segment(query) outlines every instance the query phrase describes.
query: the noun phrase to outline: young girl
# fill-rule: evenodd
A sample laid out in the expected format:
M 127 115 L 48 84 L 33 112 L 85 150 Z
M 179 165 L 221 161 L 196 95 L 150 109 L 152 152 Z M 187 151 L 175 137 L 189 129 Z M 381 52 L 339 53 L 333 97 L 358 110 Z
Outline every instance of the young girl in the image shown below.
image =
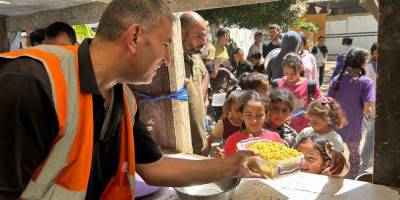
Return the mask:
M 317 136 L 308 136 L 300 139 L 295 146 L 295 149 L 304 154 L 304 158 L 300 164 L 300 170 L 304 172 L 316 174 L 322 174 L 322 172 L 330 166 L 331 160 L 327 152 L 325 147 L 327 142 L 328 142 L 325 138 Z
M 332 98 L 328 97 L 325 97 L 318 100 L 311 102 L 307 110 L 307 117 L 311 125 L 311 127 L 306 128 L 298 135 L 297 140 L 298 141 L 302 138 L 309 136 L 313 136 L 318 135 L 333 143 L 333 147 L 337 150 L 343 153 L 344 151 L 344 144 L 341 137 L 333 128 L 340 129 L 348 122 L 339 104 Z
M 254 90 L 263 96 L 266 97 L 268 96 L 268 90 L 269 86 L 268 77 L 264 74 L 262 74 L 257 72 L 249 73 L 246 72 L 241 75 L 239 82 L 239 86 L 244 90 Z
M 321 92 L 317 84 L 312 85 L 316 89 L 312 95 L 309 94 L 309 85 L 308 80 L 300 76 L 302 69 L 302 63 L 301 59 L 298 55 L 293 53 L 289 53 L 284 57 L 282 62 L 284 77 L 278 81 L 278 88 L 285 88 L 292 92 L 297 98 L 303 100 L 303 102 L 295 107 L 295 112 L 306 108 L 309 102 L 314 99 L 318 99 L 321 95 Z M 298 133 L 308 126 L 308 121 L 304 115 L 300 115 L 291 119 L 290 126 L 294 128 Z
M 222 138 L 225 140 L 231 135 L 239 131 L 242 123 L 242 120 L 239 111 L 239 100 L 240 96 L 245 92 L 236 86 L 232 90 L 228 90 L 227 94 L 227 98 L 224 104 L 224 109 L 226 114 L 219 120 L 213 129 L 211 133 L 207 138 L 207 146 L 203 151 L 203 155 L 208 156 L 210 151 L 212 142 L 218 138 Z
M 237 151 L 236 148 L 237 143 L 241 141 L 250 137 L 260 137 L 272 141 L 278 142 L 282 142 L 282 140 L 278 134 L 267 130 L 263 129 L 264 122 L 267 109 L 267 103 L 264 97 L 256 92 L 252 91 L 248 91 L 244 93 L 240 99 L 239 111 L 242 117 L 244 125 L 244 129 L 228 137 L 224 147 L 225 156 L 229 156 L 233 154 Z
M 333 78 L 328 91 L 328 96 L 333 97 L 339 102 L 346 114 L 348 124 L 338 131 L 349 150 L 350 171 L 347 177 L 350 178 L 355 178 L 359 171 L 360 167 L 360 145 L 362 129 L 362 120 L 363 116 L 369 117 L 371 110 L 371 102 L 375 102 L 375 86 L 373 81 L 365 75 L 365 67 L 367 63 L 368 51 L 363 49 L 355 48 L 348 52 L 345 59 L 345 66 L 339 75 Z
M 295 99 L 290 91 L 283 89 L 274 89 L 269 93 L 270 104 L 265 123 L 264 128 L 278 133 L 288 147 L 293 147 L 296 142 L 297 132 L 286 123 L 290 120 L 290 118 L 295 105 Z

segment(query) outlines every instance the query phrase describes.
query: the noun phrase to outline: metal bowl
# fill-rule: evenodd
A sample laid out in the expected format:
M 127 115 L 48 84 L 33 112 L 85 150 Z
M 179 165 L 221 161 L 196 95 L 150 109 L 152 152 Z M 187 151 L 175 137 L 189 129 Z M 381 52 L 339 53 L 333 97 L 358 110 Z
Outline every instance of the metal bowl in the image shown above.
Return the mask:
M 178 187 L 174 188 L 177 192 L 179 197 L 183 200 L 231 200 L 236 187 L 240 182 L 240 179 L 236 178 L 232 178 L 230 179 L 224 180 L 212 183 L 200 185 L 196 185 L 187 187 Z

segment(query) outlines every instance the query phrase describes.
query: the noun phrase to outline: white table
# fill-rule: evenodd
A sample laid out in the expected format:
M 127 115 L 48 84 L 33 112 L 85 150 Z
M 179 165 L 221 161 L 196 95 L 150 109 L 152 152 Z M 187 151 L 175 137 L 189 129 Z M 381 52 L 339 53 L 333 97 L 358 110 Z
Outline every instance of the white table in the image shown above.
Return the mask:
M 254 179 L 244 178 L 236 189 L 232 200 L 284 200 L 288 199 L 301 200 L 311 200 L 315 199 L 320 200 L 400 200 L 399 192 L 385 186 L 346 179 L 329 177 L 325 176 L 299 172 L 294 174 L 285 176 L 275 180 L 259 179 Z M 165 188 L 160 191 L 150 196 L 140 199 L 143 200 L 181 200 L 177 195 L 174 189 L 170 188 Z

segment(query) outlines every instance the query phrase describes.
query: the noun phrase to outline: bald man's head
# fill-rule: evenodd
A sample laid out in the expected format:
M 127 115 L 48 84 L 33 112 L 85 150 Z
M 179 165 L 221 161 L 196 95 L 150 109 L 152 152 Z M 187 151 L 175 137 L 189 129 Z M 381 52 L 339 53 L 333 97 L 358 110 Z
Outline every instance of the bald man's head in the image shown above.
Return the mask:
M 180 16 L 181 26 L 182 29 L 186 29 L 193 25 L 195 23 L 199 23 L 197 24 L 207 26 L 207 23 L 202 16 L 195 12 L 191 11 L 189 12 L 185 12 Z
M 207 22 L 198 13 L 194 12 L 185 12 L 180 16 L 182 35 L 182 41 L 185 55 L 194 54 L 198 54 L 202 48 L 203 48 L 206 43 L 207 29 Z

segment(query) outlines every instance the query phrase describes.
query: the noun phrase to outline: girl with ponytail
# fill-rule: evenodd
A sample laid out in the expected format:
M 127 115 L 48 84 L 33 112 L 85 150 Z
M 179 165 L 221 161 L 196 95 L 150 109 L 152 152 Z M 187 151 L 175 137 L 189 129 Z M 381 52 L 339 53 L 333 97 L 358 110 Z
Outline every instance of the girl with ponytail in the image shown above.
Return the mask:
M 344 153 L 344 144 L 341 137 L 334 129 L 339 129 L 346 125 L 347 121 L 346 117 L 341 107 L 333 98 L 329 97 L 323 97 L 319 99 L 311 102 L 308 106 L 306 116 L 310 123 L 311 127 L 306 128 L 299 134 L 297 138 L 297 142 L 304 137 L 317 135 L 322 137 L 326 139 L 330 142 L 332 142 L 334 148 L 340 152 Z
M 362 130 L 362 122 L 363 116 L 368 117 L 371 113 L 371 102 L 375 102 L 375 85 L 373 81 L 365 75 L 365 68 L 368 58 L 368 51 L 364 49 L 354 48 L 347 53 L 345 60 L 345 65 L 340 74 L 332 79 L 328 92 L 328 96 L 334 97 L 341 106 L 346 114 L 348 124 L 338 131 L 349 150 L 350 171 L 346 178 L 355 178 L 360 169 L 360 145 Z

